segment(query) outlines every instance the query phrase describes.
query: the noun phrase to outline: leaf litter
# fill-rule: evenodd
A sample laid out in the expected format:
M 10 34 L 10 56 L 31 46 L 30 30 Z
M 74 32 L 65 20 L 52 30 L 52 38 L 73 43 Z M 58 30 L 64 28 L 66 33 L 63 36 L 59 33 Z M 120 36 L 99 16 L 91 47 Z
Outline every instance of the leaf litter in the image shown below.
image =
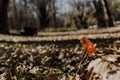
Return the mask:
M 36 44 L 26 44 L 16 43 L 12 44 L 8 43 L 0 43 L 0 80 L 119 80 L 120 78 L 119 73 L 120 75 L 120 54 L 119 49 L 111 48 L 100 48 L 97 50 L 95 55 L 91 58 L 85 58 L 83 61 L 83 57 L 84 57 L 86 52 L 83 49 L 79 44 L 72 45 L 68 44 L 66 46 L 62 45 L 54 44 L 46 44 L 44 45 L 40 44 L 34 45 Z

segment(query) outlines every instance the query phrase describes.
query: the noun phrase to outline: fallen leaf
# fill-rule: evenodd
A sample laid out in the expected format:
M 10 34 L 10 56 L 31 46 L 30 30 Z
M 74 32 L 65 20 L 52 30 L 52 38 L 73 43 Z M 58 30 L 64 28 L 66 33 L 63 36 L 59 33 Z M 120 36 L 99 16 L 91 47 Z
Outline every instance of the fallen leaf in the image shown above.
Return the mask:
M 90 58 L 96 51 L 96 49 L 93 43 L 88 39 L 86 38 L 88 37 L 84 36 L 80 39 L 80 44 L 81 42 L 82 46 L 87 53 Z
M 55 76 L 57 75 L 48 75 L 48 78 L 47 76 L 45 80 L 57 80 L 59 79 Z

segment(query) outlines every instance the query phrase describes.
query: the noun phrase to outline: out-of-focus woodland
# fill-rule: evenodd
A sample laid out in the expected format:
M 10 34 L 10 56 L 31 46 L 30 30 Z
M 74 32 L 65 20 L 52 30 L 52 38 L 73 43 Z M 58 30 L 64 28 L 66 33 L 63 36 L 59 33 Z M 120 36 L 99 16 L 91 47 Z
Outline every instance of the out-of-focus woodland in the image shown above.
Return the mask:
M 120 0 L 0 0 L 0 80 L 120 80 Z
M 80 29 L 93 27 L 97 26 L 98 28 L 105 27 L 110 27 L 114 26 L 116 22 L 120 20 L 120 1 L 118 0 L 85 0 L 87 1 L 79 0 L 69 0 L 68 2 L 69 6 L 64 8 L 64 12 L 62 12 L 60 11 L 63 6 L 67 4 L 63 4 L 64 1 L 62 0 L 1 0 L 0 3 L 0 32 L 3 33 L 9 33 L 13 31 L 15 31 L 18 33 L 23 33 L 24 35 L 24 32 L 28 34 L 34 34 L 38 31 L 45 30 L 43 29 L 50 28 L 55 28 L 53 29 L 60 28 L 73 28 Z

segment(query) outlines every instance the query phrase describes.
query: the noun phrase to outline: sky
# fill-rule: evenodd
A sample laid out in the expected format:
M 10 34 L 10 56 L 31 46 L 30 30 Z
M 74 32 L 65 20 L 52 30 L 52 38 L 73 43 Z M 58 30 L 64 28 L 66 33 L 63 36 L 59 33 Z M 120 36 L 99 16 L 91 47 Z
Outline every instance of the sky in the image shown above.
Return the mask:
M 69 5 L 69 1 L 71 0 L 57 0 L 56 5 L 58 8 L 59 9 L 58 12 L 63 13 L 68 12 L 70 10 L 71 6 Z
M 74 0 L 57 0 L 56 5 L 58 9 L 58 11 L 57 12 L 61 14 L 68 12 L 72 9 L 71 5 L 69 3 L 73 1 Z M 78 1 L 84 2 L 89 1 L 93 1 L 91 0 L 80 0 Z M 21 0 L 16 0 L 16 2 L 19 2 Z M 77 1 L 79 0 L 75 0 Z
M 69 4 L 69 1 L 73 1 L 71 0 L 57 0 L 56 5 L 59 9 L 58 12 L 63 13 L 68 12 L 70 9 L 71 8 Z M 17 4 L 20 0 L 15 0 Z
M 69 3 L 73 0 L 57 0 L 56 5 L 59 9 L 58 12 L 63 13 L 70 11 L 71 9 L 72 8 L 70 4 Z M 91 0 L 80 0 L 78 1 L 84 2 L 89 1 L 93 1 Z M 75 0 L 77 1 L 79 0 Z

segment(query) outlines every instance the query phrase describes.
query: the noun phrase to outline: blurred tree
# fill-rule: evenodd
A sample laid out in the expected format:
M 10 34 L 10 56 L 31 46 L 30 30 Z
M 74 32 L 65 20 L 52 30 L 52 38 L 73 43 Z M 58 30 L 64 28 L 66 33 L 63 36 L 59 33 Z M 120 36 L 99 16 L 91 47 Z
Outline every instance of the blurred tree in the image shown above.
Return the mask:
M 25 2 L 22 0 L 16 2 L 16 0 L 10 0 L 8 7 L 8 17 L 9 29 L 10 33 L 14 32 L 19 33 L 23 30 L 23 28 L 25 25 L 25 19 L 26 21 L 25 12 L 25 7 L 23 3 Z M 30 20 L 30 19 L 29 18 L 29 20 Z
M 22 32 L 22 34 L 27 35 L 31 34 L 32 35 L 36 34 L 38 29 L 40 25 L 39 20 L 39 16 L 38 18 L 39 14 L 39 10 L 35 4 L 34 5 L 33 0 L 17 0 L 19 1 L 14 0 L 10 0 L 9 6 L 8 9 L 8 14 L 9 20 L 8 18 L 9 22 L 9 28 L 11 33 L 18 33 L 18 34 Z
M 40 14 L 39 19 L 40 17 L 40 26 L 43 28 L 50 26 L 55 26 L 56 17 L 56 13 L 55 2 L 57 0 L 39 0 L 35 1 L 35 2 L 39 8 Z
M 104 0 L 105 5 L 107 14 L 108 16 L 108 26 L 110 27 L 114 26 L 113 15 L 112 16 L 109 6 L 110 8 L 110 3 L 109 5 L 108 0 Z M 114 0 L 109 0 L 109 3 L 111 1 L 112 2 Z
M 110 8 L 110 10 L 112 14 L 115 21 L 120 21 L 120 15 L 119 17 L 120 13 L 120 1 L 115 0 L 111 0 L 110 2 L 109 0 L 109 5 L 111 5 Z
M 51 0 L 51 2 L 48 6 L 48 9 L 49 13 L 48 11 L 49 15 L 49 20 L 50 18 L 49 26 L 56 27 L 57 27 L 56 24 L 56 11 L 57 9 L 55 5 L 56 1 L 57 0 Z
M 49 20 L 47 11 L 46 6 L 47 6 L 49 1 L 43 0 L 45 1 L 41 0 L 40 1 L 39 6 L 39 10 L 41 15 L 40 18 L 40 22 L 42 27 L 47 27 L 50 20 Z
M 16 0 L 12 0 L 13 8 L 12 7 L 13 11 L 12 9 L 13 12 L 12 12 L 14 15 L 13 14 L 14 18 L 13 22 L 14 20 L 13 24 L 15 24 L 11 27 L 14 27 L 18 29 L 19 31 L 21 24 L 20 26 L 21 21 L 20 23 L 20 18 L 18 17 L 23 17 L 18 15 L 18 11 L 19 11 L 17 7 Z M 23 15 L 22 13 L 21 15 Z M 16 21 L 16 19 L 17 19 L 17 20 Z
M 90 4 L 91 4 L 91 1 L 87 1 L 86 3 L 84 2 L 79 1 L 81 0 L 73 0 L 73 2 L 69 4 L 73 7 L 73 11 L 74 13 L 73 14 L 75 23 L 77 28 L 79 29 L 84 28 L 88 28 L 90 23 L 88 22 L 89 18 L 90 16 L 91 18 L 92 9 L 91 11 L 92 8 Z
M 0 0 L 0 33 L 8 33 L 8 24 L 7 19 L 8 21 L 7 12 L 9 0 Z
M 21 34 L 26 35 L 32 35 L 30 36 L 37 34 L 38 29 L 39 25 L 38 27 L 39 23 L 37 22 L 39 21 L 37 17 L 38 17 L 38 15 L 36 7 L 33 2 L 33 0 L 24 0 L 25 5 L 24 3 L 25 9 L 24 7 L 25 13 L 25 20 L 24 33 Z
M 105 7 L 104 2 L 103 0 L 100 0 L 96 1 L 98 0 L 93 0 L 93 1 L 96 11 L 94 14 L 95 18 L 97 19 L 97 23 L 98 27 L 106 27 L 107 25 L 108 16 L 107 16 Z
M 111 12 L 109 8 L 110 5 L 109 5 L 107 0 L 93 0 L 93 1 L 96 11 L 94 15 L 96 18 L 98 23 L 98 27 L 104 27 L 111 26 L 109 27 L 114 26 L 113 18 Z

